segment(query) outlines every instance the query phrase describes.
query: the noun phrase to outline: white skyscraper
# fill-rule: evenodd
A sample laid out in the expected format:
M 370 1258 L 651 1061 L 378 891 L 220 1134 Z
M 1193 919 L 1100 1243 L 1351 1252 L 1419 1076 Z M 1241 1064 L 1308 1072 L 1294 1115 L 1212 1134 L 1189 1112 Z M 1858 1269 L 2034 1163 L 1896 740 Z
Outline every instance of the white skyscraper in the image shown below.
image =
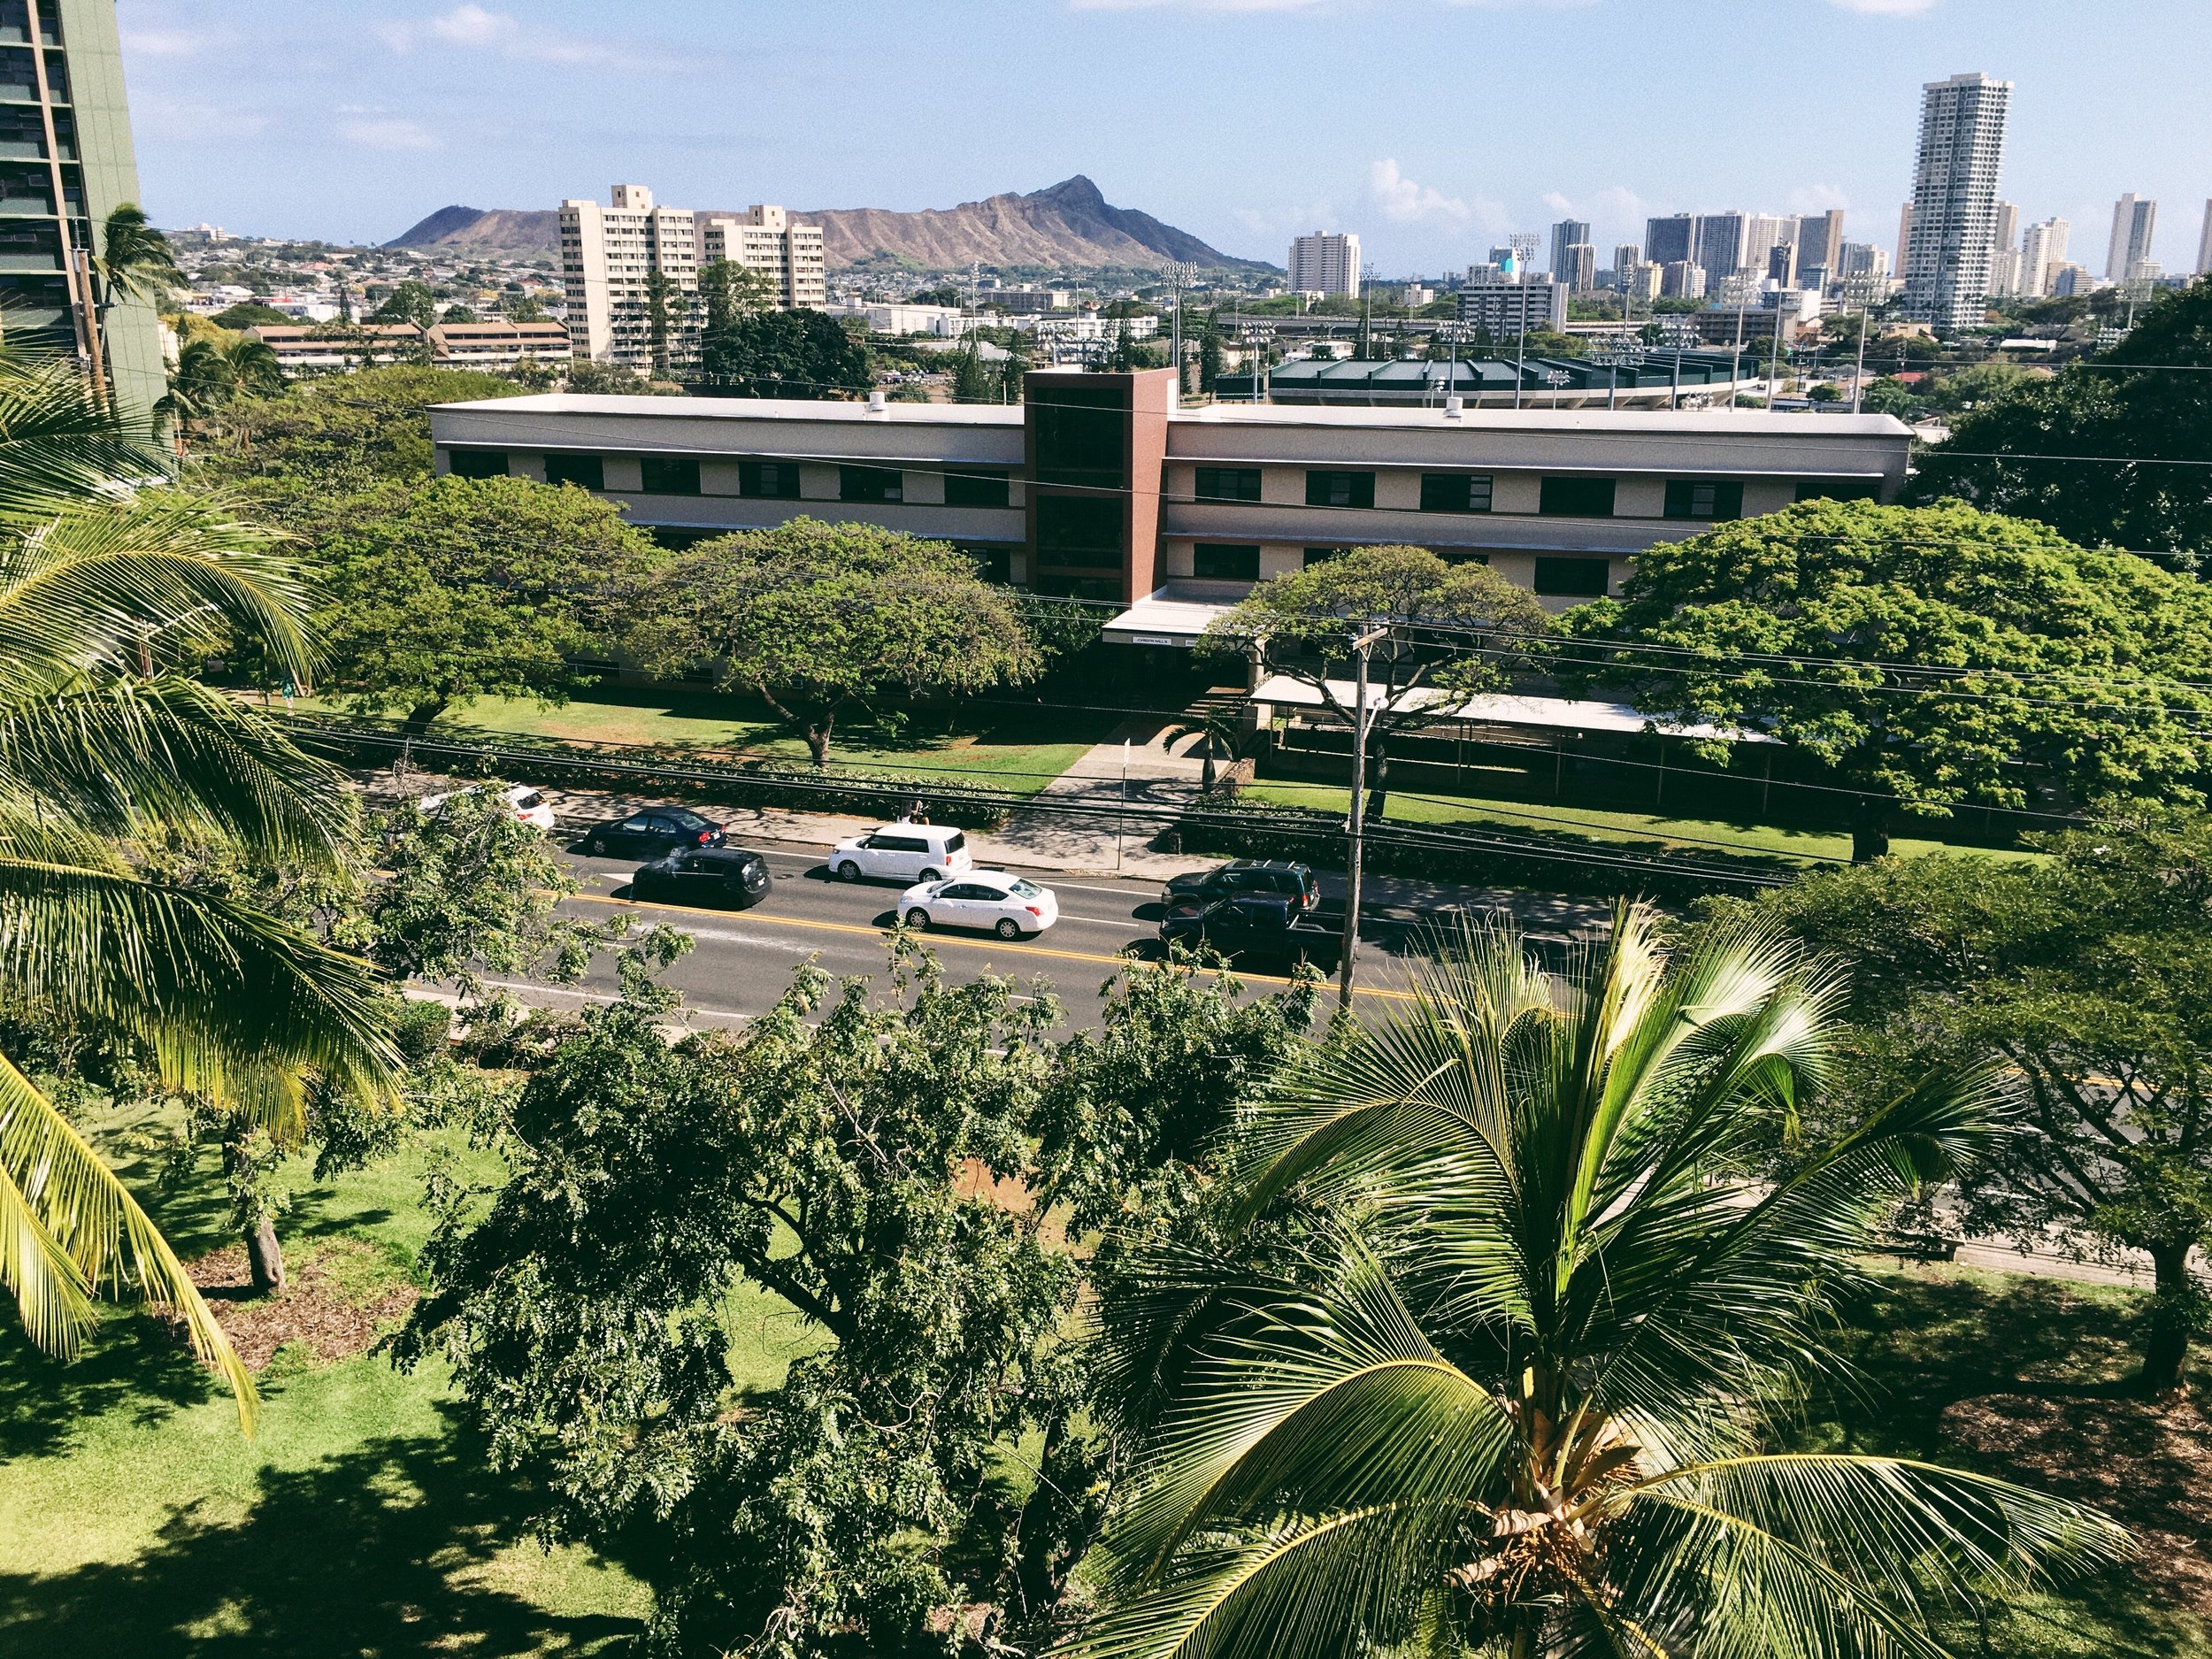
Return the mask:
M 723 259 L 764 276 L 777 296 L 778 309 L 824 309 L 826 304 L 825 238 L 821 227 L 794 223 L 780 205 L 753 205 L 743 217 L 713 215 L 700 221 L 701 266 Z
M 1974 72 L 1925 84 L 1906 255 L 1904 315 L 1947 330 L 1979 323 L 1985 311 L 2004 130 L 2011 85 Z
M 1553 225 L 1551 232 L 1551 273 L 1555 280 L 1569 280 L 1571 260 L 1565 250 L 1578 244 L 1592 244 L 1591 227 L 1588 221 L 1563 219 Z
M 1360 241 L 1356 234 L 1325 234 L 1317 232 L 1296 237 L 1291 246 L 1288 259 L 1288 287 L 1294 292 L 1317 292 L 1325 295 L 1357 297 L 1361 290 Z
M 2212 274 L 2212 200 L 2208 200 L 2195 270 L 2200 274 Z
M 697 237 L 692 211 L 656 206 L 650 190 L 644 186 L 617 184 L 605 208 L 590 199 L 569 199 L 560 204 L 559 221 L 568 323 L 573 355 L 649 372 L 661 356 L 668 366 L 681 366 L 695 355 L 696 334 L 692 317 L 697 289 Z M 672 282 L 657 323 L 650 289 L 657 276 Z
M 2150 257 L 2156 210 L 2155 200 L 2139 199 L 2132 192 L 2121 196 L 2115 208 L 2105 273 L 2107 280 L 2116 282 L 2131 281 L 2141 274 L 2141 267 Z
M 2029 227 L 2021 235 L 2017 292 L 2025 296 L 2039 297 L 2049 295 L 2056 269 L 2066 263 L 2070 226 L 2066 219 L 2055 218 Z

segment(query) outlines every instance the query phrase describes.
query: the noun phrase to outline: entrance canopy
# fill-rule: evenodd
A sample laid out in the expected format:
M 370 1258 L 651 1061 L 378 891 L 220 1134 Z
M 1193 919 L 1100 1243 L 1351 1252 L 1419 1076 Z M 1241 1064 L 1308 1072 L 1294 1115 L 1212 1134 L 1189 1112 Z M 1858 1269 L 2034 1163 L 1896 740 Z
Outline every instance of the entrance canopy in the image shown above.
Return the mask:
M 1370 684 L 1367 705 L 1373 710 L 1424 710 L 1440 723 L 1513 726 L 1558 732 L 1589 732 L 1627 734 L 1650 733 L 1701 741 L 1772 743 L 1779 741 L 1768 734 L 1673 717 L 1649 716 L 1624 703 L 1491 693 L 1462 699 L 1432 687 L 1418 687 L 1390 702 L 1381 687 Z M 1250 694 L 1253 703 L 1294 710 L 1318 709 L 1326 705 L 1318 689 L 1286 675 L 1271 675 Z M 1328 688 L 1340 705 L 1350 709 L 1356 699 L 1355 681 L 1331 680 Z

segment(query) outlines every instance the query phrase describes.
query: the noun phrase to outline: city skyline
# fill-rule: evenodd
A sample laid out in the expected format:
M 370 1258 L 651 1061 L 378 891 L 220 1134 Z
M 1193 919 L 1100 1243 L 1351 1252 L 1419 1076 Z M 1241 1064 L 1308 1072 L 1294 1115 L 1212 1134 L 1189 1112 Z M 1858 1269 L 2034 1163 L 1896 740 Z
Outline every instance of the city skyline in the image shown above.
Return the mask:
M 849 27 L 830 33 L 796 0 L 758 0 L 742 21 L 699 0 L 639 0 L 611 30 L 604 10 L 563 0 L 533 5 L 320 0 L 311 29 L 280 39 L 248 0 L 120 0 L 124 47 L 150 211 L 162 223 L 217 222 L 251 234 L 383 241 L 442 204 L 543 208 L 618 178 L 655 177 L 674 200 L 782 200 L 795 207 L 940 208 L 1086 172 L 1115 203 L 1141 207 L 1233 253 L 1279 261 L 1292 234 L 1317 229 L 1359 232 L 1368 262 L 1387 275 L 1461 269 L 1509 233 L 1587 219 L 1595 246 L 1640 239 L 1645 219 L 1678 211 L 1806 214 L 1842 208 L 1849 240 L 1885 243 L 1910 187 L 1920 85 L 1972 70 L 2016 85 L 2001 191 L 2028 221 L 2101 222 L 2123 191 L 2183 204 L 2212 196 L 2207 115 L 2191 94 L 2212 69 L 2200 15 L 2172 0 L 2131 0 L 2127 27 L 2083 41 L 2052 0 L 1786 0 L 1792 50 L 1819 73 L 1745 79 L 1696 62 L 1578 107 L 1577 120 L 1486 119 L 1477 141 L 1422 99 L 1385 100 L 1348 122 L 1317 121 L 1284 87 L 1311 88 L 1323 64 L 1356 85 L 1402 67 L 1409 30 L 1429 58 L 1479 51 L 1492 68 L 1532 85 L 1578 42 L 1603 37 L 1609 63 L 1675 49 L 1693 8 L 1671 0 L 1458 5 L 1431 0 L 1065 0 L 1024 9 L 996 0 L 948 0 L 920 13 L 856 0 Z M 956 75 L 916 90 L 914 53 L 987 43 L 1019 20 L 1025 65 L 1128 58 L 1132 75 L 990 74 L 990 97 L 958 103 Z M 2172 272 L 2194 265 L 2196 214 L 2167 213 L 2150 255 Z M 719 77 L 745 74 L 745 99 L 718 97 Z M 2162 38 L 2154 61 L 2134 50 L 2149 35 Z M 823 87 L 845 90 L 824 119 Z

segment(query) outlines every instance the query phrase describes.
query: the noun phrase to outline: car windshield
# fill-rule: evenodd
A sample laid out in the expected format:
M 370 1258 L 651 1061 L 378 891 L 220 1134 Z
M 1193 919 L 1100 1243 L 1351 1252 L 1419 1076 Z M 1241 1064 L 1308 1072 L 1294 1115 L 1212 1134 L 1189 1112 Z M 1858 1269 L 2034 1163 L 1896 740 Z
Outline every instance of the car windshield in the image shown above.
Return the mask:
M 1014 895 L 1025 899 L 1030 899 L 1041 896 L 1042 889 L 1024 879 L 1017 879 L 1011 883 L 1010 890 Z
M 531 790 L 525 790 L 514 795 L 513 804 L 519 810 L 532 810 L 542 804 L 543 797 L 540 793 Z
M 682 810 L 670 810 L 664 814 L 680 828 L 687 831 L 695 831 L 708 827 L 708 821 L 696 815 Z

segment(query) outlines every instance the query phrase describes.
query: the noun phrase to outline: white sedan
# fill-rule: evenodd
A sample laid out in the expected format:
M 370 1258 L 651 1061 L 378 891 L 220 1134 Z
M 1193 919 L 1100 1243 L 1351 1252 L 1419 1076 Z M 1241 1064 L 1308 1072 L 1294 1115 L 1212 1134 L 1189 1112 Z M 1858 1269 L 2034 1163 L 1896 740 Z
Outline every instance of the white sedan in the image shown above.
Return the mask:
M 513 786 L 504 789 L 502 795 L 521 822 L 549 833 L 556 828 L 556 815 L 541 791 L 526 786 Z M 474 795 L 481 793 L 482 785 L 470 785 L 460 790 L 425 795 L 418 801 L 419 810 L 426 815 L 434 815 L 457 795 Z
M 1056 896 L 1048 889 L 1004 871 L 978 870 L 923 881 L 905 890 L 899 902 L 899 916 L 910 927 L 920 929 L 940 926 L 988 930 L 1007 940 L 1033 936 L 1052 926 L 1057 918 Z

